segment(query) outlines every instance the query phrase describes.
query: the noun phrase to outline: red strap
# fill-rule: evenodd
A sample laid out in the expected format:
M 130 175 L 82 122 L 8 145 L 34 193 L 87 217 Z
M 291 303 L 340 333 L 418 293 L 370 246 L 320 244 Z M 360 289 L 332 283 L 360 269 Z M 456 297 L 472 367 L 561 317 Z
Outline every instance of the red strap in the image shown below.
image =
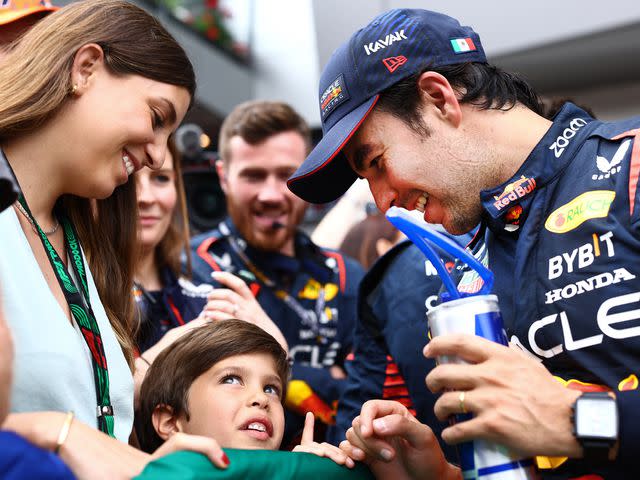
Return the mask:
M 170 297 L 168 297 L 168 300 L 169 306 L 175 317 L 180 326 L 185 324 L 185 323 L 179 311 Z
M 219 239 L 216 237 L 210 237 L 206 239 L 197 247 L 196 252 L 213 270 L 218 271 L 222 271 L 221 267 L 216 263 L 212 256 L 208 251 L 211 245 Z
M 339 271 L 339 275 L 340 291 L 344 293 L 346 286 L 346 268 L 343 256 L 337 252 L 323 251 L 323 254 L 329 257 L 334 258 L 337 262 L 338 267 Z

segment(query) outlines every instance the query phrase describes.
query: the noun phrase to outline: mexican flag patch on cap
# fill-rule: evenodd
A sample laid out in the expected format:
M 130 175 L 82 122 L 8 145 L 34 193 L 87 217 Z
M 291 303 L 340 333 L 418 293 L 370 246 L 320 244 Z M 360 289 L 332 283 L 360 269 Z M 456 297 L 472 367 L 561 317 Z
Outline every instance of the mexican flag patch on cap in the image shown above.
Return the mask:
M 454 51 L 456 54 L 460 53 L 464 53 L 472 51 L 476 51 L 476 46 L 471 38 L 467 37 L 468 38 L 461 38 L 451 39 L 450 41 Z

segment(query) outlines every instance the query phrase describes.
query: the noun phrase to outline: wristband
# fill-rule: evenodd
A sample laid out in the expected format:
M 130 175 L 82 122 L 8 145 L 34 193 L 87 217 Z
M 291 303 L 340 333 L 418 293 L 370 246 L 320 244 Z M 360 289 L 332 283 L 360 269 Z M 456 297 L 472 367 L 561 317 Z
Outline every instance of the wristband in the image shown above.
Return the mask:
M 72 422 L 74 417 L 74 411 L 69 411 L 66 416 L 63 424 L 61 428 L 59 433 L 54 451 L 55 454 L 58 455 L 62 446 L 66 440 L 68 436 Z

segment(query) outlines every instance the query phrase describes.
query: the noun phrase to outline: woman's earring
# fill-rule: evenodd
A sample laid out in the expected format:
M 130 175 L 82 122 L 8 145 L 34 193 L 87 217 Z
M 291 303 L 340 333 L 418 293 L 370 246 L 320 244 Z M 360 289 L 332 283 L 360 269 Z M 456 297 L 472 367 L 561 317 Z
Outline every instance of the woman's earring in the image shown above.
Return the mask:
M 75 95 L 77 91 L 78 88 L 76 84 L 74 84 L 71 89 L 71 95 Z

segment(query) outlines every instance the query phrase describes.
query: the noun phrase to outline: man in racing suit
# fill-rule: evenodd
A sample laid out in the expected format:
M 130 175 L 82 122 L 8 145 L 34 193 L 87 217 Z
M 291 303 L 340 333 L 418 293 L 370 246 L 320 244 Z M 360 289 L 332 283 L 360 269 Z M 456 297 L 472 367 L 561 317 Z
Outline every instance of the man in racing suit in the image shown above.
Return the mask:
M 245 281 L 262 308 L 282 332 L 288 344 L 290 356 L 293 362 L 292 379 L 287 390 L 287 413 L 284 446 L 290 444 L 302 427 L 305 413 L 311 410 L 324 425 L 334 424 L 336 404 L 345 384 L 344 360 L 351 349 L 355 323 L 357 289 L 363 274 L 362 268 L 353 260 L 333 251 L 319 248 L 298 228 L 307 205 L 286 189 L 286 179 L 302 162 L 310 144 L 309 130 L 303 119 L 286 104 L 275 102 L 249 102 L 239 106 L 227 117 L 221 129 L 220 148 L 222 160 L 218 162 L 218 170 L 230 215 L 213 230 L 192 239 L 193 278 L 198 284 L 207 282 L 219 287 L 212 277 L 212 272 L 223 270 L 233 273 Z M 242 319 L 242 297 L 230 291 L 225 300 L 216 300 L 220 310 Z
M 457 354 L 474 365 L 438 365 L 426 378 L 430 390 L 444 392 L 434 406 L 438 419 L 471 411 L 473 418 L 445 429 L 441 435 L 448 444 L 480 438 L 495 441 L 526 455 L 547 455 L 554 458 L 539 459 L 549 477 L 629 478 L 638 461 L 640 426 L 635 419 L 640 403 L 637 374 L 640 367 L 640 282 L 636 264 L 640 250 L 638 177 L 640 170 L 640 119 L 606 124 L 568 103 L 551 122 L 543 118 L 538 98 L 526 81 L 487 64 L 478 34 L 448 16 L 423 10 L 394 10 L 381 15 L 337 50 L 321 76 L 320 93 L 324 138 L 288 182 L 291 190 L 310 202 L 324 202 L 336 197 L 358 176 L 366 178 L 379 208 L 385 212 L 392 205 L 423 211 L 425 221 L 442 224 L 450 233 L 461 234 L 482 221 L 484 231 L 476 237 L 476 251 L 485 252 L 496 279 L 495 289 L 511 341 L 524 351 L 503 347 L 476 337 L 451 335 L 435 338 L 424 349 L 428 357 Z M 463 276 L 462 290 L 475 291 L 479 283 Z M 337 89 L 348 94 L 331 94 Z

